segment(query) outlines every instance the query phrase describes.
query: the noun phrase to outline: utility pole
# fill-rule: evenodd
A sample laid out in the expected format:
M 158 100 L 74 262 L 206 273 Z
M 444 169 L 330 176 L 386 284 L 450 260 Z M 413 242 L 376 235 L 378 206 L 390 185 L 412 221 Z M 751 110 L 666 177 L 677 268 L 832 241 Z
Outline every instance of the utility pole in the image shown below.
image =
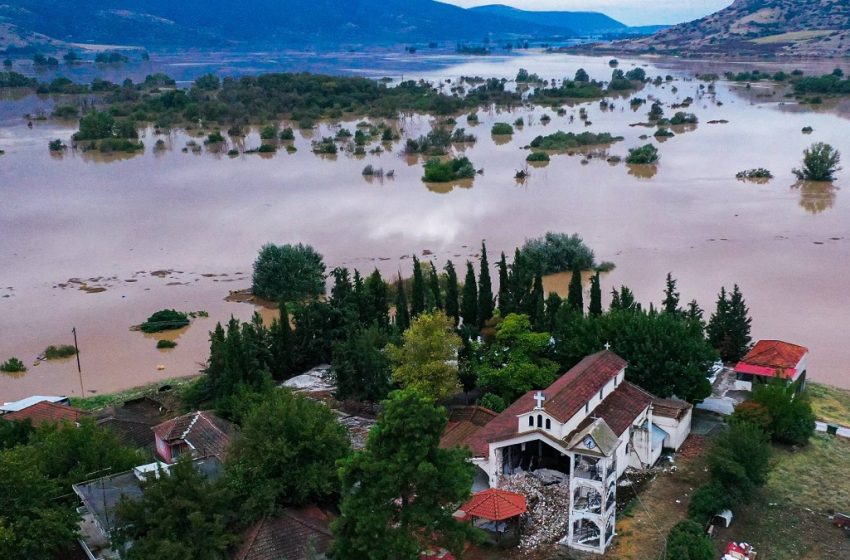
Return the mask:
M 79 383 L 80 381 L 81 398 L 85 397 L 81 372 L 81 367 L 80 363 L 79 350 L 77 340 L 76 328 L 73 326 L 72 331 L 74 339 L 74 344 L 78 369 Z

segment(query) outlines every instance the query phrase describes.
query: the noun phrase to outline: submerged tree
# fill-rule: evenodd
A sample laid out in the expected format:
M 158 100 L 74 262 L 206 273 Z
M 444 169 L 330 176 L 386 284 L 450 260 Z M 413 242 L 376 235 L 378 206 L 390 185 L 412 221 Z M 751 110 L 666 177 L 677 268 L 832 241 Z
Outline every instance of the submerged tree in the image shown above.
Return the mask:
M 459 555 L 472 527 L 456 520 L 452 513 L 459 504 L 469 497 L 474 467 L 467 461 L 468 453 L 459 449 L 441 449 L 439 443 L 447 421 L 445 411 L 417 392 L 409 389 L 392 393 L 369 436 L 365 449 L 342 462 L 340 472 L 342 487 L 341 515 L 332 525 L 334 540 L 332 555 L 336 560 L 385 560 L 416 559 L 427 546 L 441 545 Z
M 325 267 L 322 256 L 312 246 L 300 244 L 279 246 L 270 243 L 262 247 L 253 267 L 252 291 L 256 296 L 275 301 L 301 301 L 307 298 L 313 298 L 325 292 Z
M 794 174 L 801 180 L 814 181 L 833 181 L 835 173 L 842 169 L 839 165 L 840 161 L 840 153 L 830 145 L 822 142 L 819 142 L 804 150 L 802 168 L 793 170 Z

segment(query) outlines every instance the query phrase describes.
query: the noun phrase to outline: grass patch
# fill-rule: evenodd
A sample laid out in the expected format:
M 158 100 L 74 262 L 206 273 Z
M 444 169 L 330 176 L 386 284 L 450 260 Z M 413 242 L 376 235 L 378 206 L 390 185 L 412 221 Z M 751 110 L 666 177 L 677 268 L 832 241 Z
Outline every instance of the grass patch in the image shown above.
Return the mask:
M 48 360 L 65 358 L 76 355 L 76 350 L 74 346 L 70 345 L 62 345 L 58 346 L 50 345 L 43 352 L 44 357 Z
M 807 383 L 807 389 L 816 418 L 825 422 L 840 424 L 846 426 L 850 426 L 850 391 L 816 383 Z
M 84 410 L 91 411 L 99 410 L 115 404 L 123 403 L 124 401 L 150 394 L 157 394 L 159 387 L 166 385 L 170 385 L 175 393 L 180 395 L 198 379 L 198 376 L 181 378 L 170 378 L 154 383 L 136 387 L 113 393 L 103 394 L 85 398 L 71 397 L 71 406 Z
M 827 512 L 837 509 L 846 509 L 850 503 L 850 480 L 847 476 L 847 468 L 850 463 L 850 442 L 843 438 L 817 434 L 812 437 L 808 446 L 798 449 L 774 447 L 774 466 L 769 473 L 764 492 L 779 501 Z

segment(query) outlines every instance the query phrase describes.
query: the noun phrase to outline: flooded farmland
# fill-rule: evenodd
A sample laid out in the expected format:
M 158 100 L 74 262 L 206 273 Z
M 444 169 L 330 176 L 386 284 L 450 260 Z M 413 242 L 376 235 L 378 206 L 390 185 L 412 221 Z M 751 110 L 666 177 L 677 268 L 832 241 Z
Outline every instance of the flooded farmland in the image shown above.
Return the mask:
M 850 123 L 845 108 L 801 108 L 771 84 L 755 84 L 751 87 L 719 81 L 713 96 L 692 76 L 701 71 L 723 72 L 714 64 L 620 60 L 621 70 L 644 64 L 649 77 L 672 75 L 676 80 L 631 94 L 669 106 L 691 96 L 698 125 L 672 128 L 675 136 L 661 141 L 651 138 L 655 129 L 632 125 L 647 121 L 648 104 L 631 110 L 627 97 L 609 98 L 614 108 L 602 108 L 598 100 L 566 107 L 563 115 L 542 107 L 478 111 L 479 125 L 468 125 L 465 114 L 456 116 L 458 126 L 477 136 L 477 143 L 453 147 L 484 172 L 467 183 L 434 186 L 422 183 L 422 159 L 402 155 L 405 138 L 425 134 L 438 120 L 426 115 L 407 115 L 392 124 L 402 137 L 380 154 L 317 156 L 310 143 L 345 127 L 353 131 L 360 119 L 321 123 L 313 130 L 295 130 L 294 153 L 226 155 L 222 152 L 183 150 L 189 141 L 203 142 L 181 130 L 163 136 L 144 130 L 145 153 L 111 159 L 69 150 L 59 157 L 47 151 L 49 139 L 69 140 L 76 123 L 36 122 L 31 129 L 20 115 L 49 109 L 54 100 L 33 95 L 0 97 L 0 239 L 0 358 L 16 355 L 29 366 L 47 345 L 71 343 L 73 327 L 79 336 L 83 394 L 101 393 L 197 372 L 208 351 L 208 330 L 231 315 L 246 319 L 255 310 L 250 304 L 225 302 L 230 291 L 249 287 L 252 262 L 261 244 L 305 242 L 324 254 L 327 265 L 410 274 L 410 255 L 427 255 L 441 268 L 448 258 L 459 264 L 473 260 L 484 238 L 493 257 L 547 231 L 580 232 L 600 260 L 614 261 L 616 268 L 603 277 L 603 292 L 625 283 L 645 303 L 661 301 L 665 274 L 674 273 L 684 301 L 696 298 L 709 313 L 720 287 L 739 283 L 752 312 L 754 338 L 780 338 L 811 348 L 810 379 L 850 388 L 850 301 L 850 195 L 846 170 L 833 185 L 797 183 L 791 171 L 812 141 L 828 142 L 850 158 Z M 474 75 L 512 78 L 521 66 L 545 78 L 571 77 L 581 67 L 597 80 L 611 77 L 608 59 L 539 54 L 419 65 L 404 76 L 445 81 Z M 81 394 L 75 359 L 41 363 L 19 378 L 0 375 L 0 402 L 35 394 Z M 587 152 L 553 154 L 545 167 L 526 167 L 527 146 L 535 136 L 558 132 L 608 132 L 624 140 Z M 155 349 L 155 338 L 129 329 L 160 308 L 209 312 L 175 335 L 178 346 L 172 350 Z M 651 141 L 662 155 L 656 167 L 631 166 L 608 159 Z M 757 166 L 772 170 L 775 178 L 762 184 L 736 180 L 735 173 Z M 494 122 L 512 123 L 522 116 L 524 123 L 508 140 L 490 136 Z M 394 171 L 393 178 L 364 178 L 365 165 Z M 260 146 L 259 132 L 255 129 L 244 139 L 244 149 Z M 552 278 L 546 288 L 566 289 L 566 278 Z M 587 110 L 588 126 L 578 117 L 581 107 Z M 529 173 L 524 182 L 514 179 L 520 169 Z

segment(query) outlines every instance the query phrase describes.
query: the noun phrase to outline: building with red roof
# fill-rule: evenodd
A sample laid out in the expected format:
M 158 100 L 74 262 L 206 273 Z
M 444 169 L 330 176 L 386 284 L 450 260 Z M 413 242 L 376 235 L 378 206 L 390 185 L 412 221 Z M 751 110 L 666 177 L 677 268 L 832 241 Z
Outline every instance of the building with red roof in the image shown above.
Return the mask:
M 746 390 L 752 390 L 752 382 L 757 381 L 767 381 L 771 379 L 782 379 L 791 382 L 798 382 L 801 390 L 805 387 L 808 349 L 802 346 L 778 340 L 759 340 L 753 347 L 735 367 L 736 379 L 736 388 Z
M 84 417 L 88 415 L 87 412 L 63 404 L 59 404 L 47 401 L 41 401 L 16 411 L 10 412 L 2 416 L 2 420 L 13 421 L 22 421 L 29 420 L 33 426 L 39 426 L 43 424 L 54 424 L 64 422 L 76 424 Z
M 647 468 L 657 461 L 665 445 L 678 448 L 690 430 L 690 405 L 681 401 L 658 398 L 624 379 L 627 362 L 613 352 L 607 349 L 585 358 L 545 389 L 527 392 L 501 413 L 492 417 L 482 427 L 459 419 L 449 424 L 442 443 L 468 447 L 472 454 L 472 462 L 480 468 L 490 487 L 498 487 L 503 476 L 543 469 L 561 479 L 570 487 L 569 533 L 561 540 L 562 544 L 584 551 L 603 553 L 613 538 L 616 513 L 616 482 L 628 467 Z M 654 420 L 653 408 L 657 405 L 666 428 L 661 428 Z M 486 418 L 479 414 L 479 423 Z
M 196 411 L 164 422 L 154 427 L 155 441 L 157 454 L 168 463 L 176 462 L 181 455 L 188 454 L 193 457 L 201 457 L 214 456 L 223 462 L 225 460 L 234 430 L 232 425 L 210 411 Z

